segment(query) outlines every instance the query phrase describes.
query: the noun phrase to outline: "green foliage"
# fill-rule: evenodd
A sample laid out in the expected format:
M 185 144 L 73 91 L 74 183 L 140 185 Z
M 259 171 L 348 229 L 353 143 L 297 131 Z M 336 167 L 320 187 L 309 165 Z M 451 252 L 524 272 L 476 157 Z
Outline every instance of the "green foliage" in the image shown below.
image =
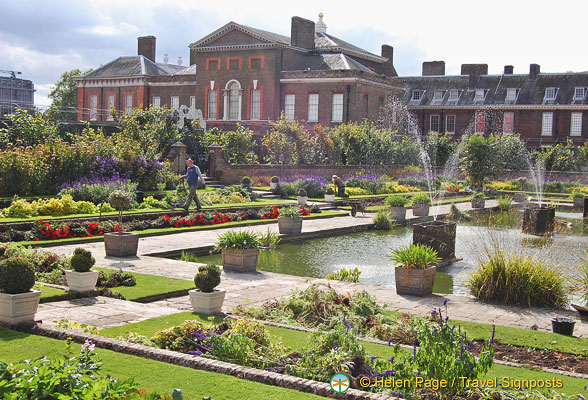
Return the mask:
M 0 260 L 13 257 L 17 257 L 25 259 L 34 269 L 37 281 L 55 284 L 61 284 L 65 273 L 64 271 L 70 267 L 70 261 L 69 257 L 61 256 L 49 251 L 43 250 L 38 248 L 24 247 L 17 244 L 8 243 L 4 246 L 0 247 L 0 253 L 4 252 L 0 256 Z
M 388 198 L 387 196 L 385 203 L 387 207 L 405 207 L 408 202 L 408 198 L 405 196 L 389 196 Z
M 509 196 L 501 196 L 497 198 L 498 204 L 499 209 L 502 211 L 510 211 L 513 206 L 513 198 Z
M 572 289 L 578 293 L 583 299 L 588 306 L 588 259 L 585 257 L 580 260 L 578 268 L 578 275 L 569 279 L 572 284 Z
M 324 279 L 344 281 L 356 283 L 359 282 L 359 279 L 361 272 L 357 267 L 353 269 L 348 269 L 344 267 L 331 274 L 327 274 Z
M 420 204 L 431 205 L 432 201 L 429 195 L 425 193 L 419 193 L 411 197 L 411 202 L 413 205 L 416 204 Z
M 9 207 L 3 210 L 4 216 L 11 218 L 28 218 L 34 216 L 61 216 L 73 214 L 91 214 L 99 212 L 99 208 L 92 203 L 84 201 L 73 201 L 72 195 L 66 194 L 59 198 L 40 199 L 30 202 L 15 196 L 13 201 Z
M 484 199 L 485 197 L 484 193 L 482 192 L 475 192 L 471 195 L 472 199 Z
M 271 178 L 271 182 L 274 183 L 279 183 L 279 178 L 276 176 L 272 176 Z
M 212 293 L 216 287 L 220 284 L 221 280 L 221 272 L 218 266 L 214 264 L 207 264 L 209 265 L 199 266 L 198 271 L 194 278 L 194 282 L 197 289 L 203 292 L 208 293 Z
M 259 245 L 263 247 L 275 247 L 281 240 L 281 238 L 278 232 L 272 231 L 268 226 L 266 233 L 264 234 L 260 234 L 259 239 Z
M 452 135 L 446 134 L 442 135 L 436 132 L 432 132 L 427 135 L 427 140 L 425 145 L 425 149 L 433 166 L 444 166 L 447 162 L 449 158 L 456 148 Z
M 60 78 L 55 84 L 48 97 L 51 101 L 51 105 L 47 111 L 48 118 L 58 121 L 77 121 L 78 93 L 77 83 L 73 80 L 89 73 L 93 70 L 91 69 L 84 71 L 77 69 L 73 69 L 62 74 Z
M 297 195 L 299 197 L 307 197 L 308 195 L 307 191 L 304 189 L 299 189 Z
M 488 260 L 483 263 L 478 270 L 473 272 L 467 286 L 472 295 L 483 302 L 497 303 L 527 307 L 565 307 L 567 303 L 567 289 L 563 275 L 555 268 L 545 264 L 541 261 L 525 255 L 511 255 L 500 249 L 488 251 Z
M 230 230 L 218 236 L 217 243 L 214 249 L 218 251 L 220 250 L 231 249 L 242 250 L 254 248 L 257 248 L 259 241 L 259 236 L 256 232 L 247 230 L 242 230 L 238 231 Z
M 15 256 L 15 257 L 6 258 L 0 262 L 0 292 L 11 294 L 25 293 L 29 292 L 35 283 L 35 270 L 33 264 L 26 259 L 27 258 Z
M 465 146 L 463 153 L 462 164 L 472 185 L 477 188 L 481 188 L 486 178 L 495 173 L 496 163 L 493 156 L 494 152 L 491 139 L 487 139 L 480 135 L 472 135 Z
M 59 193 L 60 196 L 71 195 L 73 200 L 90 202 L 97 205 L 106 202 L 110 193 L 114 190 L 122 190 L 128 192 L 133 200 L 136 197 L 137 183 L 126 182 L 122 181 L 113 181 L 115 182 L 95 183 L 83 183 L 62 189 Z
M 37 111 L 28 112 L 23 109 L 18 109 L 13 113 L 7 115 L 8 121 L 6 128 L 0 128 L 0 148 L 7 148 L 9 143 L 15 146 L 35 146 L 50 140 L 54 140 L 58 138 L 59 134 L 57 125 L 45 118 L 42 114 Z
M 572 141 L 568 139 L 566 145 L 559 144 L 542 149 L 537 156 L 538 160 L 544 163 L 545 170 L 550 171 L 574 171 L 579 169 L 581 161 L 577 154 L 577 152 L 574 147 Z
M 450 218 L 455 221 L 460 221 L 467 220 L 471 217 L 465 213 L 459 210 L 455 204 L 456 203 L 452 203 L 450 208 L 449 217 Z
M 136 279 L 134 275 L 128 272 L 118 271 L 113 271 L 107 274 L 107 273 L 100 271 L 98 279 L 96 286 L 110 288 L 123 286 L 127 287 L 136 286 Z
M 223 131 L 217 128 L 213 128 L 208 131 L 206 135 L 206 141 L 210 144 L 216 144 L 222 147 L 224 157 L 232 164 L 253 164 L 257 163 L 257 157 L 253 151 L 255 143 L 253 139 L 253 132 L 237 123 L 235 131 Z
M 387 208 L 381 206 L 377 211 L 377 212 L 373 219 L 374 228 L 380 230 L 390 230 L 394 225 L 391 218 L 390 214 Z
M 297 206 L 289 206 L 287 207 L 283 207 L 279 209 L 279 217 L 285 217 L 296 218 L 301 216 L 301 208 Z
M 394 250 L 392 250 L 390 258 L 393 262 L 400 264 L 402 267 L 407 268 L 424 269 L 429 267 L 434 264 L 438 263 L 441 259 L 439 258 L 436 250 L 428 246 L 419 244 L 411 244 Z
M 82 248 L 76 248 L 70 262 L 72 268 L 77 272 L 88 272 L 92 267 L 95 263 L 95 260 L 91 252 Z
M 243 178 L 242 176 L 241 183 L 242 185 L 246 185 L 247 186 L 251 184 L 251 180 L 249 176 L 244 176 Z
M 325 192 L 326 195 L 335 195 L 335 192 L 332 187 L 328 187 Z
M 71 321 L 66 319 L 56 320 L 52 321 L 56 327 L 64 329 L 79 329 L 88 334 L 92 334 L 99 335 L 100 333 L 99 329 L 94 325 L 81 324 L 75 321 Z
M 198 257 L 195 254 L 187 252 L 182 251 L 180 258 L 180 260 L 186 262 L 190 262 L 199 263 Z
M 108 203 L 116 210 L 120 212 L 130 209 L 132 206 L 132 201 L 131 194 L 128 192 L 120 190 L 112 191 L 108 197 Z

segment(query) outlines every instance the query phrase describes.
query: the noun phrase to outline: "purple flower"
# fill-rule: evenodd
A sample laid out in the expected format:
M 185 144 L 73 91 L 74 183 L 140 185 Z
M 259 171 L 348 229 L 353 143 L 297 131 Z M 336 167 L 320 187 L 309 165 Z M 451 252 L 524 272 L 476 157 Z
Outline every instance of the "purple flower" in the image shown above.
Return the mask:
M 338 346 L 340 345 L 334 344 L 332 348 L 332 350 L 335 350 L 341 346 Z
M 353 327 L 354 326 L 350 323 L 352 322 L 350 322 L 346 324 L 347 332 L 349 332 Z
M 446 299 L 444 299 L 443 305 L 446 306 L 447 306 L 447 304 L 448 300 Z
M 373 360 L 380 358 L 376 356 L 372 356 L 370 357 L 371 361 L 375 361 Z
M 470 371 L 473 371 L 474 366 L 472 362 L 469 362 L 469 365 Z
M 393 355 L 389 360 L 390 363 L 394 363 L 394 361 L 395 357 Z
M 197 350 L 191 351 L 193 350 L 188 351 L 188 354 L 196 356 L 199 356 L 203 354 L 198 348 Z
M 391 346 L 392 341 L 391 337 L 388 341 L 388 346 Z
M 416 345 L 414 345 L 413 348 L 413 363 L 416 359 Z
M 437 312 L 434 308 L 431 312 L 431 316 L 434 318 L 436 317 L 437 313 Z

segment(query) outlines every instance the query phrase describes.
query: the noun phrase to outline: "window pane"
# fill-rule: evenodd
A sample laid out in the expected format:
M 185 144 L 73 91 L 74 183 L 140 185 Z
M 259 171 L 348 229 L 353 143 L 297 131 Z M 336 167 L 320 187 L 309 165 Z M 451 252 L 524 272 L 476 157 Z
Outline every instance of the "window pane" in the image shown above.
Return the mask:
M 208 66 L 209 70 L 218 70 L 218 60 L 208 60 Z
M 343 120 L 343 94 L 338 93 L 340 94 L 333 94 L 332 103 L 332 122 L 342 122 Z
M 259 120 L 260 118 L 260 101 L 261 97 L 260 94 L 260 90 L 252 90 L 251 93 L 251 103 L 250 118 L 253 120 Z
M 415 100 L 420 100 L 421 96 L 421 94 L 420 90 L 413 90 L 412 95 L 412 99 Z
M 434 100 L 436 100 L 438 101 L 443 99 L 443 91 L 442 91 L 439 90 L 434 92 Z
M 260 70 L 261 68 L 261 59 L 257 58 L 252 58 L 251 61 L 251 69 L 256 70 Z
M 113 121 L 114 119 L 111 113 L 113 111 L 114 105 L 114 95 L 108 95 L 107 100 L 107 121 Z
M 285 108 L 284 113 L 285 119 L 289 120 L 293 120 L 295 115 L 295 94 L 286 94 L 285 97 Z
M 160 96 L 157 96 L 153 97 L 153 107 L 156 108 L 160 108 L 161 104 L 161 100 Z
M 229 120 L 239 120 L 239 106 L 240 88 L 238 84 L 234 82 L 231 85 L 229 89 Z
M 582 130 L 582 113 L 572 113 L 571 116 L 571 126 L 570 135 L 573 136 L 581 136 Z
M 229 60 L 229 69 L 234 70 L 238 70 L 239 68 L 239 60 Z
M 456 101 L 454 100 L 458 100 L 459 92 L 458 90 L 453 89 L 451 90 L 450 91 L 449 100 Z
M 190 108 L 196 109 L 194 108 L 196 108 L 195 103 L 195 96 L 190 96 Z
M 309 94 L 309 97 L 308 102 L 309 100 L 308 109 L 308 121 L 311 122 L 317 122 L 318 120 L 319 95 L 320 94 Z
M 125 113 L 127 113 L 127 114 L 132 112 L 133 104 L 132 105 L 133 100 L 132 95 L 126 95 L 125 98 Z
M 179 109 L 179 96 L 171 96 L 171 108 L 174 109 Z
M 504 133 L 508 133 L 510 134 L 514 132 L 514 113 L 512 112 L 505 112 L 504 115 L 503 127 L 503 131 Z
M 446 132 L 449 133 L 455 133 L 455 115 L 447 115 L 446 118 Z
M 542 130 L 541 134 L 544 136 L 551 136 L 552 134 L 553 113 L 543 113 L 542 124 Z
M 212 90 L 208 92 L 208 119 L 216 119 L 217 115 L 217 91 Z
M 430 118 L 430 130 L 434 132 L 439 132 L 439 126 L 440 116 L 438 115 L 431 115 Z
M 90 96 L 90 120 L 96 120 L 97 118 L 97 96 Z

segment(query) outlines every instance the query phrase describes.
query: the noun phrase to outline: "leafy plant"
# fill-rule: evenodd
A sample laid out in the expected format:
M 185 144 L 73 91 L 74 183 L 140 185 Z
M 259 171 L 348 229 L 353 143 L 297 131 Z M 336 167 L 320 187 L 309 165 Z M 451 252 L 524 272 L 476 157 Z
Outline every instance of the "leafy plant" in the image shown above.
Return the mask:
M 347 269 L 344 267 L 331 274 L 327 274 L 324 278 L 331 280 L 336 280 L 356 283 L 359 282 L 359 279 L 361 272 L 357 267 L 353 269 Z
M 511 210 L 513 198 L 509 196 L 501 196 L 497 198 L 498 206 L 501 211 L 507 211 Z
M 25 293 L 29 292 L 35 283 L 35 271 L 33 265 L 24 257 L 15 256 L 6 259 L 0 262 L 0 292 L 11 294 Z
M 182 252 L 180 258 L 180 260 L 186 262 L 190 262 L 199 263 L 198 257 L 195 254 L 183 251 Z
M 414 206 L 416 204 L 419 205 L 431 205 L 431 199 L 428 194 L 424 193 L 420 193 L 415 195 L 411 198 L 411 202 Z
M 279 183 L 279 178 L 276 176 L 272 176 L 271 178 L 271 182 L 274 183 Z
M 241 184 L 245 186 L 249 186 L 251 184 L 251 180 L 249 176 L 243 176 L 241 180 Z
M 407 197 L 403 196 L 389 196 L 388 198 L 387 196 L 385 203 L 387 207 L 405 207 L 408 202 L 408 201 Z
M 325 192 L 326 195 L 335 195 L 335 192 L 332 187 L 328 187 Z
M 308 195 L 306 190 L 304 189 L 300 189 L 297 194 L 298 197 L 307 197 Z
M 132 199 L 130 193 L 123 191 L 119 190 L 115 190 L 109 195 L 108 199 L 108 203 L 116 210 L 120 212 L 130 209 L 132 206 Z
M 281 238 L 278 232 L 272 231 L 268 228 L 265 234 L 261 234 L 259 237 L 259 245 L 263 247 L 275 247 L 281 240 Z
M 228 249 L 242 250 L 254 248 L 257 248 L 259 241 L 259 235 L 253 231 L 243 230 L 238 231 L 230 230 L 218 236 L 217 243 L 214 250 L 230 250 Z
M 73 269 L 77 272 L 88 272 L 92 267 L 95 263 L 95 260 L 91 252 L 82 248 L 76 248 L 70 262 Z
M 197 289 L 205 293 L 212 293 L 216 287 L 220 284 L 221 280 L 221 272 L 218 266 L 214 264 L 207 264 L 198 268 L 198 271 L 194 278 L 194 282 Z
M 380 230 L 390 230 L 394 225 L 391 218 L 390 214 L 387 208 L 381 206 L 377 211 L 377 212 L 373 219 L 374 228 Z
M 278 214 L 279 212 L 279 217 L 282 217 L 297 218 L 301 216 L 301 208 L 297 206 L 290 206 L 288 207 L 283 207 L 279 209 Z
M 484 193 L 482 192 L 475 192 L 471 195 L 472 199 L 484 199 L 485 197 Z
M 441 260 L 438 256 L 437 251 L 428 246 L 419 244 L 411 244 L 391 251 L 390 259 L 405 268 L 425 269 L 437 263 Z
M 101 271 L 99 274 L 98 280 L 96 286 L 110 288 L 124 286 L 128 287 L 136 285 L 136 278 L 131 273 L 120 271 L 112 271 L 111 273 L 107 274 Z

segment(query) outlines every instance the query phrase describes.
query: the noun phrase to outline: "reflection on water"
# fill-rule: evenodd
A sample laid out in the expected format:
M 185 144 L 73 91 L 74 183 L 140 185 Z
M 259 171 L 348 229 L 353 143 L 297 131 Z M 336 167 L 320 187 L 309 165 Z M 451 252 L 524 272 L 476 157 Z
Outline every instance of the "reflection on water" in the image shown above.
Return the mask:
M 485 258 L 487 249 L 499 247 L 511 253 L 517 252 L 539 257 L 549 264 L 555 265 L 567 274 L 575 274 L 579 259 L 586 254 L 588 243 L 588 236 L 574 234 L 573 228 L 558 229 L 553 237 L 543 238 L 521 234 L 521 218 L 519 213 L 498 213 L 491 216 L 482 216 L 480 220 L 457 225 L 456 256 L 464 260 L 439 269 L 436 276 L 434 292 L 439 293 L 453 293 L 463 295 L 468 294 L 465 284 L 472 270 L 478 267 Z M 293 243 L 280 244 L 276 249 L 260 251 L 258 270 L 301 276 L 324 278 L 326 274 L 334 272 L 343 267 L 350 269 L 357 267 L 361 271 L 360 282 L 394 287 L 394 271 L 389 256 L 391 250 L 412 243 L 412 230 L 408 228 L 395 228 L 389 232 L 374 231 L 350 234 Z M 221 264 L 221 256 L 217 254 L 198 258 L 200 262 Z

